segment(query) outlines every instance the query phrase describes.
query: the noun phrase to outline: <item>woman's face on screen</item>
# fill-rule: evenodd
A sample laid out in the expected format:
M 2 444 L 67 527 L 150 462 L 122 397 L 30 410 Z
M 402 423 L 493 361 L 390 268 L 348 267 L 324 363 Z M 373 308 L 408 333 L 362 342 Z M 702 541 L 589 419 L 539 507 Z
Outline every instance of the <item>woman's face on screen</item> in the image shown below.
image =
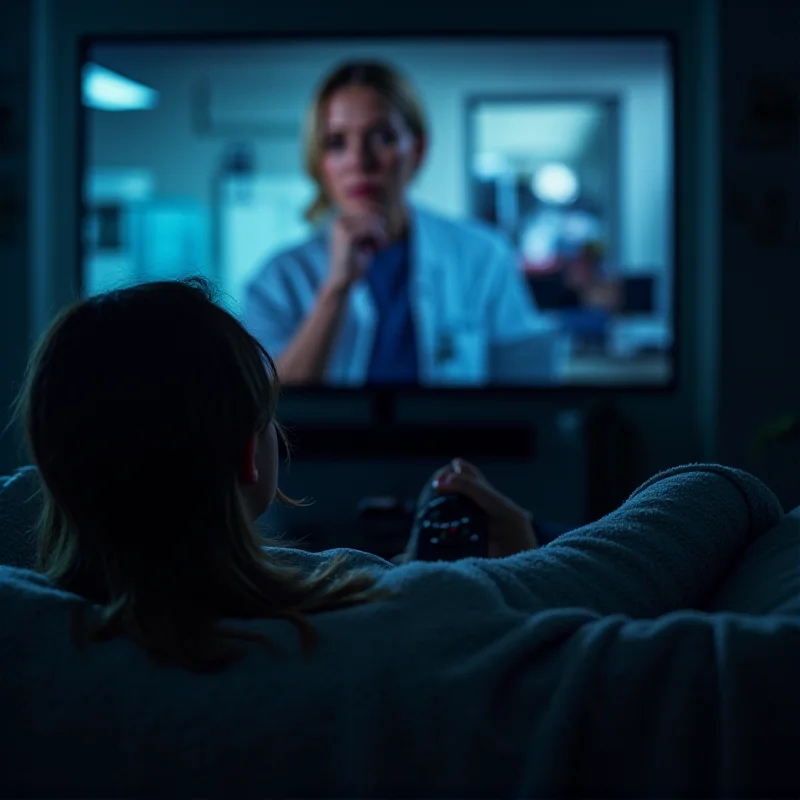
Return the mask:
M 372 88 L 360 86 L 348 86 L 332 94 L 326 108 L 321 171 L 326 192 L 343 216 L 352 216 L 390 211 L 403 204 L 405 188 L 417 170 L 422 155 L 422 143 L 417 141 L 400 113 Z

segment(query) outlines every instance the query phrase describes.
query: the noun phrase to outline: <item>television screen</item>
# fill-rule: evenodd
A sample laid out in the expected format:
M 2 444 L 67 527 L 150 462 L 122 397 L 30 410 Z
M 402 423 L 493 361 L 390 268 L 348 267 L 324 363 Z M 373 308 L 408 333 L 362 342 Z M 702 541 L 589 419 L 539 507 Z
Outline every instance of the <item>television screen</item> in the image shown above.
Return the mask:
M 85 45 L 82 64 L 84 205 L 82 286 L 86 295 L 138 281 L 206 275 L 223 290 L 245 324 L 276 360 L 283 383 L 310 386 L 529 387 L 670 386 L 674 371 L 674 98 L 671 42 L 657 38 L 404 38 L 129 41 L 95 40 Z

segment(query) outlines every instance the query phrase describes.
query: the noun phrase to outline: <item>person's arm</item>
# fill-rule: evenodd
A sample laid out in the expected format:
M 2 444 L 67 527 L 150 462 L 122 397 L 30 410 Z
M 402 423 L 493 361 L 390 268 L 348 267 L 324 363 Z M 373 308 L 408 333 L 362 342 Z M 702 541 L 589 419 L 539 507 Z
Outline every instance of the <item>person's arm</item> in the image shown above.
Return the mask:
M 728 556 L 781 517 L 776 497 L 752 476 L 712 465 L 672 471 L 645 484 L 619 513 L 627 517 L 561 549 L 556 544 L 501 560 L 474 559 L 446 564 L 416 563 L 385 572 L 384 584 L 399 589 L 398 602 L 406 602 L 411 634 L 394 637 L 406 659 L 398 675 L 412 683 L 415 715 L 424 717 L 416 737 L 418 753 L 437 751 L 437 760 L 409 789 L 425 788 L 427 795 L 454 793 L 448 779 L 453 775 L 476 796 L 553 797 L 799 797 L 800 783 L 795 742 L 800 738 L 800 622 L 796 591 L 793 604 L 780 597 L 780 609 L 766 608 L 764 616 L 676 610 L 698 597 Z M 785 550 L 785 569 L 800 573 L 796 552 Z
M 275 361 L 280 379 L 287 384 L 315 383 L 322 381 L 350 288 L 344 283 L 334 284 L 327 281 L 318 292 L 310 309 L 303 315 L 303 304 L 291 278 L 296 274 L 302 274 L 302 265 L 285 255 L 268 264 L 246 288 L 244 300 L 244 321 L 247 328 L 264 347 Z
M 346 303 L 348 292 L 348 287 L 339 288 L 325 285 L 318 294 L 314 306 L 301 324 L 299 329 L 277 360 L 276 364 L 279 377 L 283 383 L 291 385 L 320 383 L 323 379 L 326 367 Z
M 316 296 L 313 306 L 299 325 L 295 327 L 290 339 L 275 358 L 279 378 L 286 384 L 312 384 L 322 382 L 326 368 L 347 302 L 350 287 L 364 276 L 375 252 L 386 244 L 385 221 L 379 215 L 369 214 L 360 217 L 348 218 L 339 217 L 332 225 L 328 255 L 328 273 Z
M 771 491 L 755 477 L 744 472 L 714 465 L 695 465 L 671 469 L 647 481 L 617 510 L 596 522 L 565 534 L 541 549 L 498 560 L 469 561 L 463 568 L 496 584 L 510 606 L 529 613 L 552 608 L 578 607 L 602 614 L 624 614 L 638 618 L 653 617 L 681 609 L 704 607 L 717 585 L 747 545 L 783 519 L 782 505 Z

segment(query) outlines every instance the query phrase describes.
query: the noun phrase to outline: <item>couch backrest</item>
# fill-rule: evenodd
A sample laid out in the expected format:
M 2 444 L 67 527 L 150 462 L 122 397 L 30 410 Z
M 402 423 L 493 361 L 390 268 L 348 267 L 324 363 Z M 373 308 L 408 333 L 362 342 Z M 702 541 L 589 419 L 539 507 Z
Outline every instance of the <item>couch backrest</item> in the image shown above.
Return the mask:
M 39 481 L 37 470 L 33 467 L 25 467 L 8 476 L 0 476 L 0 565 L 27 568 L 33 568 L 36 557 L 35 526 L 40 512 Z
M 782 522 L 754 542 L 745 552 L 726 580 L 722 582 L 709 605 L 709 610 L 716 611 L 762 615 L 767 614 L 800 614 L 800 511 L 799 507 L 785 516 Z

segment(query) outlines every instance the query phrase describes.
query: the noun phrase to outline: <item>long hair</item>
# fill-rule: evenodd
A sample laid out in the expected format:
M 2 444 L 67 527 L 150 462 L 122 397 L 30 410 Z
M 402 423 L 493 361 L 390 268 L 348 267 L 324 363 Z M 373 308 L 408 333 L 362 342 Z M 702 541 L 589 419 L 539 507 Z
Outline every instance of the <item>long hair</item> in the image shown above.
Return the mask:
M 398 70 L 387 64 L 376 61 L 351 61 L 341 65 L 326 76 L 316 91 L 309 110 L 305 131 L 305 169 L 317 187 L 317 195 L 305 212 L 306 220 L 315 223 L 324 218 L 333 208 L 324 186 L 321 169 L 325 131 L 325 115 L 328 102 L 338 90 L 351 86 L 367 87 L 372 89 L 400 114 L 418 142 L 428 138 L 428 125 L 423 105 L 414 88 Z
M 127 633 L 152 654 L 197 670 L 212 669 L 237 656 L 236 638 L 250 638 L 221 622 L 230 618 L 282 617 L 296 623 L 307 653 L 314 640 L 307 614 L 377 599 L 371 573 L 347 571 L 340 561 L 308 576 L 269 557 L 251 519 L 237 477 L 250 438 L 274 422 L 279 385 L 272 358 L 235 318 L 216 302 L 213 289 L 202 277 L 182 281 L 145 283 L 76 302 L 58 316 L 33 352 L 17 407 L 31 455 L 42 477 L 43 506 L 38 543 L 38 567 L 56 585 L 103 607 L 98 623 L 76 620 L 79 644 Z M 292 502 L 278 491 L 278 500 Z

